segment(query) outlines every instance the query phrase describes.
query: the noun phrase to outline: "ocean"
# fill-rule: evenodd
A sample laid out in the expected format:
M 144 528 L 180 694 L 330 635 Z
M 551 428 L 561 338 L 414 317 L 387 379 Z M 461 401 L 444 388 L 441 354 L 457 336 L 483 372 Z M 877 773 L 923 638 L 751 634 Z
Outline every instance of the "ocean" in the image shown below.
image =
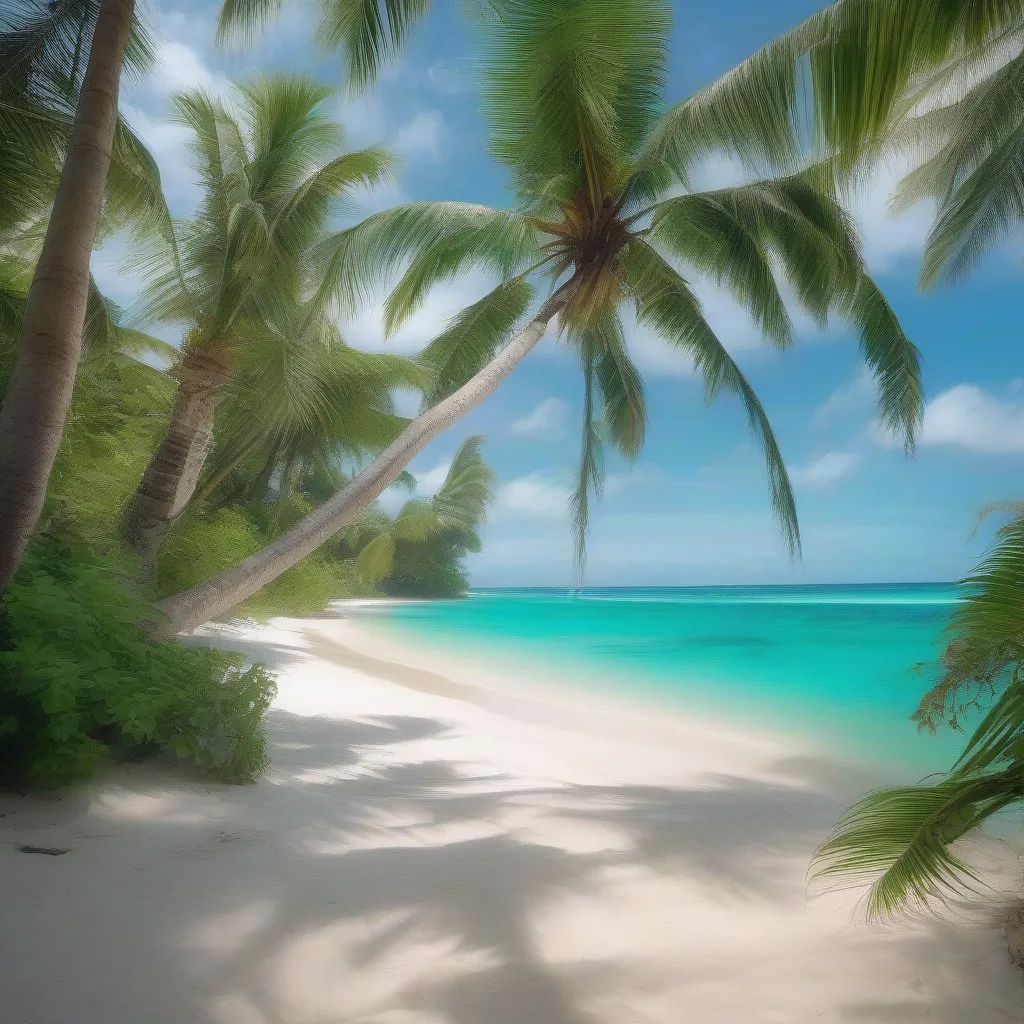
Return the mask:
M 953 584 L 903 585 L 663 588 L 588 588 L 579 593 L 549 589 L 483 589 L 457 601 L 414 602 L 353 608 L 356 618 L 401 640 L 478 659 L 511 675 L 518 667 L 600 692 L 707 714 L 739 726 L 757 725 L 807 738 L 816 746 L 842 756 L 892 764 L 919 776 L 948 769 L 964 744 L 964 735 L 945 728 L 935 736 L 919 733 L 910 717 L 933 675 L 914 666 L 934 661 L 940 651 L 942 630 L 959 598 Z

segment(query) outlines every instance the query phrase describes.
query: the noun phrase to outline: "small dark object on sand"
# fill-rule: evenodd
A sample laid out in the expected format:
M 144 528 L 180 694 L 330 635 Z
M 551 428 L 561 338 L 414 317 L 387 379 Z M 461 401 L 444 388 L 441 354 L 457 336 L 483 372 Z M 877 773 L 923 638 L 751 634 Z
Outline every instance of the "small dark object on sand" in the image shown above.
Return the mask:
M 69 852 L 67 849 L 60 848 L 40 847 L 29 845 L 22 845 L 18 847 L 20 852 L 26 853 L 39 854 L 51 856 L 59 856 Z

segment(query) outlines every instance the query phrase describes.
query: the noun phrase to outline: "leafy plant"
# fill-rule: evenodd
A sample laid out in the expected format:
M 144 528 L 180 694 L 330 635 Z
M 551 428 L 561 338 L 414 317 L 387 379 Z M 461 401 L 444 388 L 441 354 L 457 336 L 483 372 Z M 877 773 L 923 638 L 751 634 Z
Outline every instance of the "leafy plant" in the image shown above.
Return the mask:
M 132 758 L 160 752 L 185 760 L 226 781 L 243 782 L 256 778 L 267 765 L 262 719 L 276 688 L 263 665 L 245 666 L 239 655 L 167 642 L 151 643 L 145 628 L 153 613 L 144 596 L 133 591 L 130 566 L 113 555 L 100 556 L 75 537 L 74 531 L 54 528 L 53 532 L 36 537 L 0 608 L 3 642 L 0 654 L 0 784 L 38 788 L 55 787 L 89 775 L 96 765 L 110 757 Z
M 923 699 L 914 717 L 922 727 L 933 729 L 944 723 L 959 728 L 969 710 L 989 707 L 948 776 L 936 785 L 898 788 L 869 794 L 847 811 L 815 854 L 811 878 L 834 885 L 855 886 L 871 881 L 865 902 L 869 918 L 885 918 L 930 906 L 952 897 L 972 897 L 984 891 L 985 883 L 969 864 L 961 843 L 996 813 L 1024 802 L 1024 511 L 1019 510 L 999 531 L 989 555 L 963 583 L 965 601 L 950 622 L 940 678 Z

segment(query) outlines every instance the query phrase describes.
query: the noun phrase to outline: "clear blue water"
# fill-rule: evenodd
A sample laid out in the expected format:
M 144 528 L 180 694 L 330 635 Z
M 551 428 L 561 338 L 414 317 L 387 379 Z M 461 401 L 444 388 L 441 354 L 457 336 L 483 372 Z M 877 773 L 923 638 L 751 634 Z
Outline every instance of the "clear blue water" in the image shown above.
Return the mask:
M 565 590 L 479 590 L 465 600 L 398 604 L 361 608 L 356 614 L 373 626 L 412 642 L 483 659 L 504 670 L 540 666 L 593 689 L 708 713 L 736 724 L 758 724 L 804 736 L 837 754 L 890 763 L 922 775 L 947 768 L 963 745 L 964 736 L 947 730 L 934 737 L 919 733 L 909 718 L 931 677 L 914 671 L 914 665 L 936 659 L 942 629 L 958 600 L 954 585 L 929 585 L 587 589 L 577 596 Z

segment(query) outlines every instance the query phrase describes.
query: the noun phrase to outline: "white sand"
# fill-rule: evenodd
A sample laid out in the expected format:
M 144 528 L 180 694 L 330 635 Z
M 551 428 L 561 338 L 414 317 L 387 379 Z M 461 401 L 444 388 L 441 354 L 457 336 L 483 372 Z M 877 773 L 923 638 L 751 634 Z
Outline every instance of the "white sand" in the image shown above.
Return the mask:
M 386 646 L 344 621 L 318 619 L 220 630 L 220 641 L 266 659 L 279 673 L 280 692 L 268 721 L 274 763 L 269 778 L 250 788 L 211 785 L 155 765 L 120 767 L 60 801 L 3 797 L 0 809 L 0 1020 L 7 1024 L 701 1024 L 789 1024 L 795 1022 L 978 1024 L 1024 1020 L 1024 974 L 1009 966 L 998 914 L 874 929 L 851 920 L 852 897 L 805 898 L 804 875 L 809 854 L 844 802 L 870 782 L 782 740 L 718 731 L 702 723 L 592 709 L 474 686 L 465 666 L 449 674 L 388 664 Z M 996 882 L 1008 891 L 1020 886 L 1019 864 L 1006 846 L 985 850 Z M 57 857 L 19 852 L 21 844 L 69 849 Z

